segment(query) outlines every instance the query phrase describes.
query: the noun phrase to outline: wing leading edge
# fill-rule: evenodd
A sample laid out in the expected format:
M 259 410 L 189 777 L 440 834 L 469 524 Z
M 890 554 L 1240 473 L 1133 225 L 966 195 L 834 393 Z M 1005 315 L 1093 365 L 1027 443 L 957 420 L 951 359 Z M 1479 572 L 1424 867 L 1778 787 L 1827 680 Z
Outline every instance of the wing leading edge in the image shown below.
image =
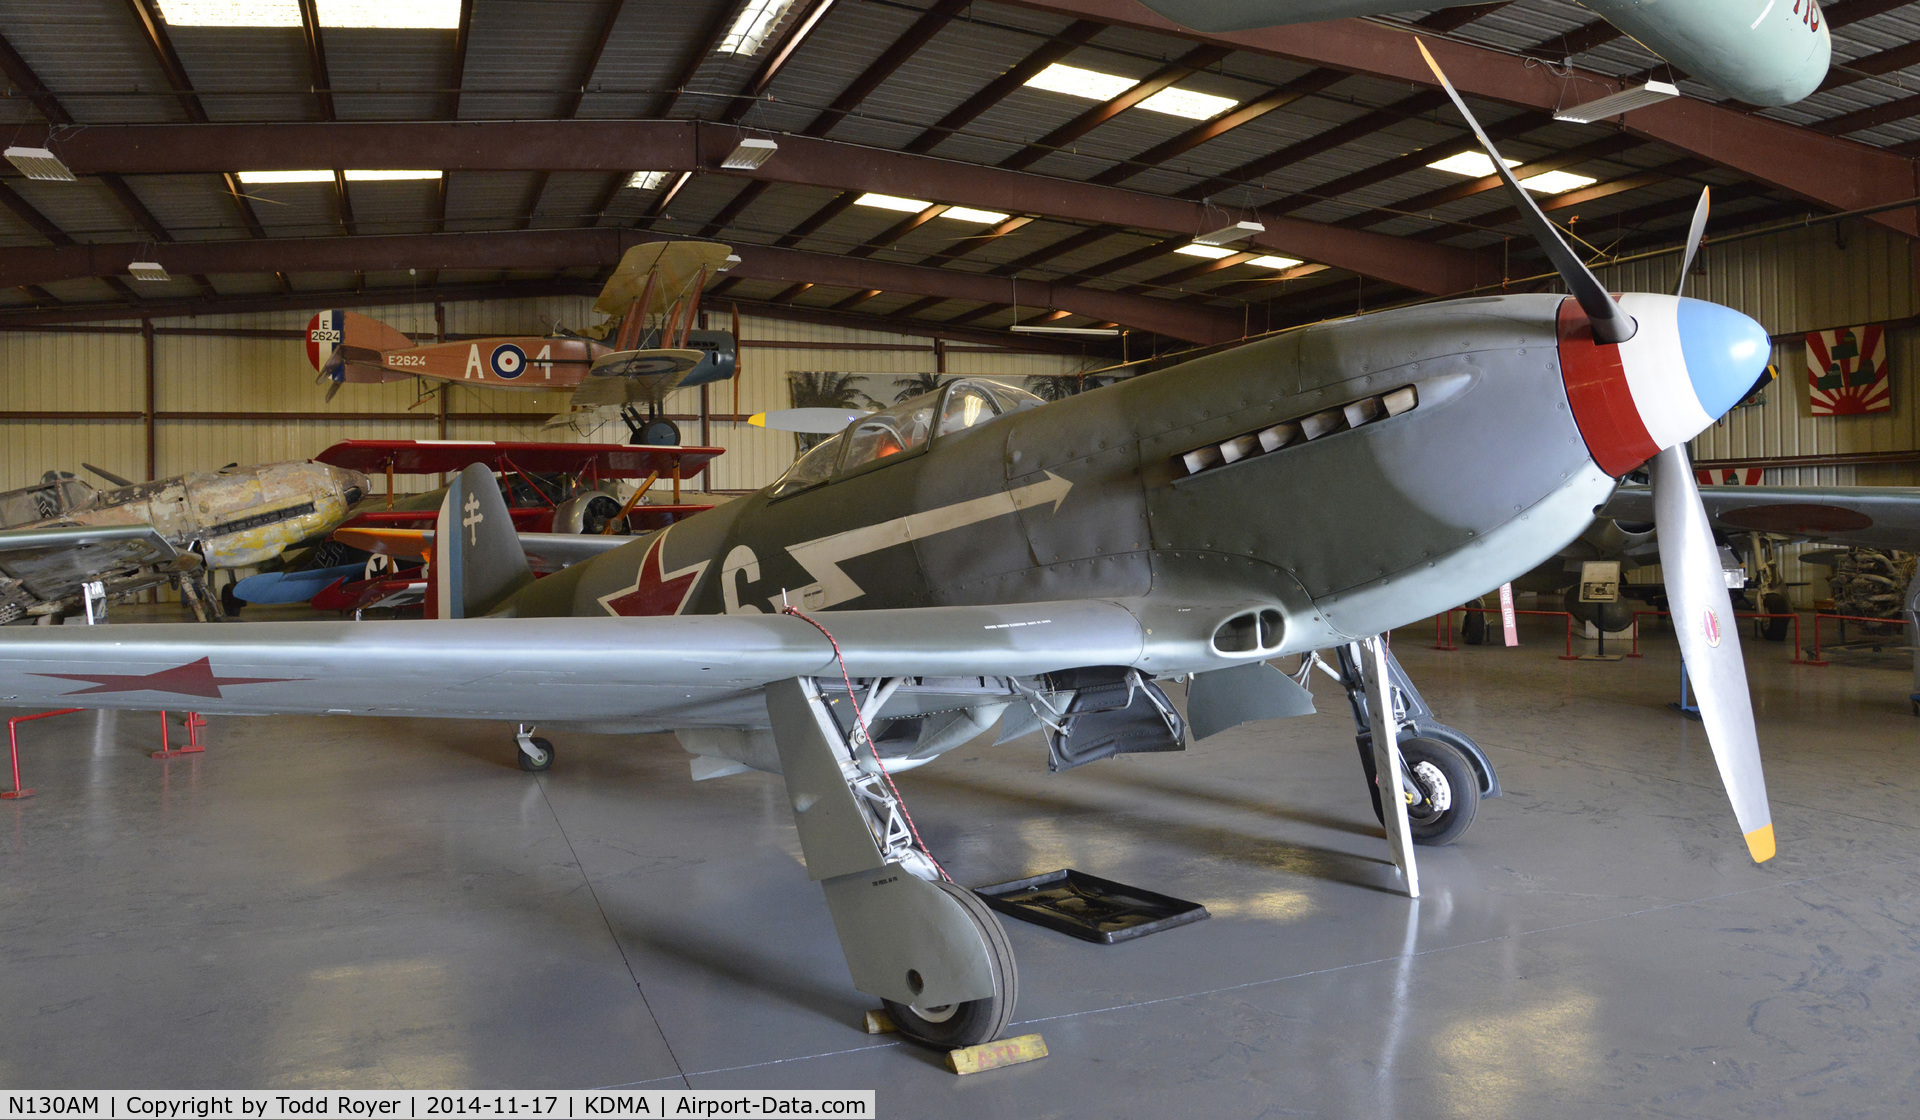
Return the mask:
M 225 628 L 188 624 L 0 629 L 0 705 L 148 709 L 174 707 L 218 714 L 334 714 L 493 718 L 548 722 L 660 718 L 660 729 L 690 725 L 699 710 L 784 678 L 839 675 L 832 648 L 819 630 L 796 617 L 751 615 L 260 623 Z M 1117 602 L 1076 602 L 823 613 L 818 620 L 834 633 L 852 676 L 1028 676 L 1086 665 L 1130 665 L 1142 658 L 1145 632 L 1133 613 Z

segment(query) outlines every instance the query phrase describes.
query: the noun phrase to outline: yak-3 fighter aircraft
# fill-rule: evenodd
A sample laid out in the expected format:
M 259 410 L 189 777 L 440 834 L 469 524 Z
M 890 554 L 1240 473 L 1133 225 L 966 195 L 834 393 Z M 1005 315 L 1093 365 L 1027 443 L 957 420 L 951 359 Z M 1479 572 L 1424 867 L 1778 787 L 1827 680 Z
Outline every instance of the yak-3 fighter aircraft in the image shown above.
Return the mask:
M 1579 0 L 1586 7 L 1684 73 L 1748 104 L 1768 107 L 1792 104 L 1811 94 L 1827 76 L 1831 58 L 1830 33 L 1817 0 L 1668 0 L 1659 4 L 1640 0 Z M 1140 0 L 1148 8 L 1184 26 L 1209 33 L 1355 17 L 1382 16 L 1409 10 L 1405 4 L 1379 0 Z M 1465 7 L 1476 0 L 1449 0 L 1433 8 Z
M 1012 1016 L 1018 973 L 998 918 L 920 848 L 890 775 L 992 732 L 1002 741 L 1043 731 L 1054 769 L 1133 751 L 1173 750 L 1245 721 L 1312 710 L 1300 686 L 1266 662 L 1331 649 L 1357 670 L 1377 783 L 1389 843 L 1409 894 L 1419 891 L 1411 842 L 1445 838 L 1475 779 L 1462 752 L 1412 736 L 1381 633 L 1442 611 L 1544 561 L 1582 531 L 1622 476 L 1650 460 L 1676 619 L 1713 748 L 1752 856 L 1767 860 L 1775 847 L 1737 635 L 1684 443 L 1741 398 L 1767 359 L 1766 331 L 1742 314 L 1712 303 L 1661 294 L 1609 296 L 1508 174 L 1504 184 L 1574 295 L 1526 294 L 1433 303 L 1299 328 L 1051 404 L 989 382 L 963 381 L 855 421 L 766 488 L 535 581 L 490 474 L 475 466 L 453 481 L 436 523 L 431 621 L 118 628 L 109 642 L 89 631 L 0 633 L 0 697 L 13 704 L 153 708 L 186 693 L 200 712 L 490 717 L 521 722 L 522 764 L 541 768 L 553 757 L 531 722 L 615 732 L 675 732 L 702 777 L 754 768 L 783 775 L 809 876 L 822 884 L 856 987 L 883 1000 L 903 1032 L 934 1045 L 965 1046 L 995 1038 Z M 1189 679 L 1184 722 L 1155 680 Z

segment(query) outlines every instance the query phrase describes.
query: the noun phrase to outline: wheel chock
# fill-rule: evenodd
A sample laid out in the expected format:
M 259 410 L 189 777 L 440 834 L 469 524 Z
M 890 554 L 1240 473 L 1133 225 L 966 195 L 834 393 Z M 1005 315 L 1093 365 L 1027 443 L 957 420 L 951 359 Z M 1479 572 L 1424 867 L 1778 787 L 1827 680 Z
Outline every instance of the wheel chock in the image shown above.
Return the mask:
M 866 1011 L 863 1024 L 865 1032 L 870 1035 L 876 1035 L 894 1033 L 898 1030 L 885 1009 L 875 1009 Z
M 956 1074 L 963 1075 L 1030 1062 L 1048 1056 L 1048 1051 L 1042 1036 L 1036 1033 L 986 1043 L 950 1051 L 947 1055 L 947 1066 Z

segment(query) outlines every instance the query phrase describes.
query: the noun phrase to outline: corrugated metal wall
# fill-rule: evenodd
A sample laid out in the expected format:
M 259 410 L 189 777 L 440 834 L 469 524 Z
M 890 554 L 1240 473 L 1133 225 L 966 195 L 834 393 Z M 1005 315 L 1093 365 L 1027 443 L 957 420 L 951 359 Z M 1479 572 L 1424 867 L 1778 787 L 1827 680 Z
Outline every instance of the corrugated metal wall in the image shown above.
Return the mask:
M 1862 416 L 1810 417 L 1803 333 L 1908 318 L 1920 313 L 1920 294 L 1915 288 L 1912 242 L 1867 221 L 1849 220 L 1705 248 L 1703 265 L 1691 278 L 1685 294 L 1729 305 L 1753 317 L 1777 338 L 1772 357 L 1780 378 L 1765 391 L 1765 404 L 1737 409 L 1691 443 L 1695 460 L 1914 450 L 1920 447 L 1920 389 L 1915 383 L 1920 334 L 1912 327 L 1887 333 L 1893 411 Z M 1920 464 L 1771 468 L 1762 474 L 1767 485 L 1920 485 Z M 1673 291 L 1679 265 L 1678 254 L 1600 270 L 1601 280 L 1615 291 Z M 1821 566 L 1800 564 L 1797 556 L 1809 546 L 1791 545 L 1785 549 L 1785 578 L 1796 585 L 1795 605 L 1804 609 L 1827 594 Z M 1655 565 L 1634 575 L 1636 582 L 1660 579 Z
M 247 463 L 309 458 L 338 440 L 353 438 L 438 438 L 438 401 L 419 397 L 415 382 L 346 386 L 328 403 L 298 338 L 166 333 L 170 329 L 303 332 L 311 313 L 277 312 L 154 321 L 155 473 L 162 476 Z M 29 485 L 51 468 L 78 472 L 83 461 L 131 478 L 145 476 L 145 342 L 127 323 L 92 331 L 0 332 L 0 412 L 109 412 L 127 414 L 117 419 L 9 419 L 0 423 L 0 489 Z M 930 338 L 748 317 L 744 318 L 737 410 L 745 414 L 788 406 L 787 371 L 816 370 L 905 374 L 938 371 L 940 358 Z M 550 416 L 567 410 L 567 395 L 451 387 L 447 438 L 625 442 L 628 433 L 618 421 L 583 434 L 515 416 Z M 595 323 L 590 297 L 444 304 L 448 335 L 544 333 L 552 327 Z M 711 440 L 728 451 L 712 468 L 712 488 L 749 491 L 771 482 L 794 458 L 794 437 L 719 419 L 710 424 Z M 950 373 L 1054 374 L 1077 373 L 1095 363 L 1068 356 L 997 353 L 948 346 L 945 365 Z M 429 337 L 437 330 L 432 304 L 363 308 L 363 313 L 409 333 Z M 736 386 L 723 383 L 709 389 L 711 414 L 734 412 Z M 669 414 L 699 415 L 700 391 L 676 392 L 666 404 Z M 431 488 L 435 479 L 399 479 L 399 490 Z M 700 424 L 680 421 L 684 442 L 699 441 Z M 713 314 L 709 325 L 724 328 L 727 316 Z M 233 413 L 278 414 L 234 419 Z

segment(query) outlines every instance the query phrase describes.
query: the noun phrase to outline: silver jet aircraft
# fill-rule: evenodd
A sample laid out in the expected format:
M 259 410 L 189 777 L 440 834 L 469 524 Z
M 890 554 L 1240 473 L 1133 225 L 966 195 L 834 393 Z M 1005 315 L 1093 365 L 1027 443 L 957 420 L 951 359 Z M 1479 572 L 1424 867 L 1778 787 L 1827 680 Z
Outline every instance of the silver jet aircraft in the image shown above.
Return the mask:
M 1301 328 L 1048 405 L 997 385 L 966 381 L 853 422 L 765 489 L 535 581 L 486 468 L 469 468 L 450 487 L 435 529 L 431 620 L 0 631 L 0 699 L 9 704 L 151 709 L 190 695 L 199 712 L 489 717 L 519 723 L 523 766 L 546 767 L 553 751 L 527 724 L 677 734 L 701 777 L 753 768 L 783 775 L 809 876 L 822 884 L 856 988 L 881 998 L 905 1033 L 939 1047 L 992 1040 L 1013 1015 L 1018 972 L 998 918 L 919 847 L 889 775 L 985 735 L 1044 734 L 1055 769 L 1130 751 L 1172 750 L 1246 721 L 1312 710 L 1303 689 L 1267 661 L 1335 650 L 1365 723 L 1388 839 L 1408 894 L 1419 890 L 1411 843 L 1456 836 L 1485 782 L 1466 751 L 1420 734 L 1420 709 L 1377 636 L 1450 607 L 1540 564 L 1584 530 L 1621 476 L 1652 459 L 1660 537 L 1684 651 L 1740 827 L 1756 860 L 1773 855 L 1773 836 L 1736 630 L 1683 445 L 1744 395 L 1768 357 L 1765 330 L 1728 307 L 1661 294 L 1608 295 L 1508 175 L 1507 187 L 1574 295 L 1510 295 L 1430 304 Z M 1155 681 L 1189 679 L 1184 722 Z

